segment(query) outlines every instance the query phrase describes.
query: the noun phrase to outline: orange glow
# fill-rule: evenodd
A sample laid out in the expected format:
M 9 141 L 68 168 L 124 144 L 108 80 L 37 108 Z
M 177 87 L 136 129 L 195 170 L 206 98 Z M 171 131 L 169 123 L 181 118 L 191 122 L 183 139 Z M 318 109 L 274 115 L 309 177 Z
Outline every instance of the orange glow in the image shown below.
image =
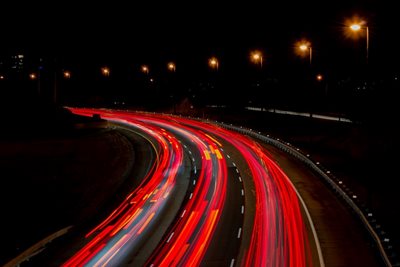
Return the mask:
M 250 60 L 254 63 L 256 64 L 260 64 L 261 68 L 262 67 L 263 59 L 262 53 L 261 52 L 256 50 L 256 51 L 251 52 L 250 56 Z
M 206 160 L 211 160 L 210 153 L 206 150 L 204 150 L 204 153 Z
M 32 81 L 33 80 L 37 79 L 37 77 L 35 73 L 31 73 L 30 75 L 29 73 L 29 77 Z
M 361 29 L 361 25 L 359 24 L 352 24 L 350 27 L 351 30 L 355 31 L 359 31 Z
M 71 73 L 68 71 L 64 71 L 63 74 L 64 78 L 68 79 L 71 78 Z
M 316 77 L 316 78 L 318 81 L 322 81 L 323 80 L 323 76 L 320 74 L 319 73 Z
M 169 63 L 168 64 L 168 70 L 175 72 L 176 68 L 176 67 L 175 63 L 171 62 Z
M 299 46 L 300 50 L 304 51 L 308 49 L 308 46 L 304 44 L 303 44 Z
M 351 38 L 357 38 L 360 36 L 358 35 L 363 35 L 363 31 L 360 30 L 365 29 L 367 29 L 366 22 L 362 18 L 356 17 L 352 17 L 354 18 L 348 19 L 346 20 L 344 26 L 345 24 L 345 33 L 346 37 Z
M 312 49 L 311 44 L 309 41 L 305 40 L 300 40 L 302 41 L 297 42 L 295 46 L 296 48 L 296 54 L 302 57 L 304 57 L 308 56 L 310 64 L 312 63 Z
M 109 76 L 110 75 L 110 71 L 109 68 L 105 67 L 104 66 L 101 70 L 102 74 L 105 76 Z
M 149 67 L 146 65 L 142 65 L 141 67 L 141 71 L 146 74 L 150 73 L 149 72 Z
M 217 69 L 218 71 L 219 64 L 218 59 L 214 57 L 213 57 L 209 59 L 209 66 L 214 69 Z

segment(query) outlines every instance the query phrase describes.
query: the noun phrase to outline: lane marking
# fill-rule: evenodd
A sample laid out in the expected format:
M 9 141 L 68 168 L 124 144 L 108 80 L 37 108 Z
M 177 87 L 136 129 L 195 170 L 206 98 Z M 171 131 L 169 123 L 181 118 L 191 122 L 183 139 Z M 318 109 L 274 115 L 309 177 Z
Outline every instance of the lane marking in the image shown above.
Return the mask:
M 325 267 L 325 264 L 323 256 L 322 251 L 320 244 L 313 221 L 305 203 L 303 199 L 298 191 L 292 182 L 290 182 L 290 183 L 292 187 L 295 191 L 302 205 L 308 220 L 310 225 L 316 246 L 319 260 L 320 264 L 320 267 Z
M 232 164 L 235 168 L 236 166 L 236 165 L 233 161 Z
M 169 242 L 173 236 L 174 234 L 174 232 L 172 232 L 167 241 L 168 244 Z
M 244 205 L 242 205 L 241 208 L 241 214 L 244 214 Z
M 181 217 L 181 218 L 185 215 L 186 211 L 186 209 L 185 209 L 182 214 Z
M 238 177 L 238 178 L 241 183 L 242 181 L 241 176 Z
M 237 238 L 239 239 L 241 235 L 242 228 L 240 227 L 238 231 Z
M 233 267 L 235 262 L 235 259 L 232 259 L 230 265 L 230 267 Z
M 193 193 L 191 193 L 189 197 L 189 199 L 191 199 L 193 195 Z
M 241 195 L 244 196 L 244 189 L 241 189 Z

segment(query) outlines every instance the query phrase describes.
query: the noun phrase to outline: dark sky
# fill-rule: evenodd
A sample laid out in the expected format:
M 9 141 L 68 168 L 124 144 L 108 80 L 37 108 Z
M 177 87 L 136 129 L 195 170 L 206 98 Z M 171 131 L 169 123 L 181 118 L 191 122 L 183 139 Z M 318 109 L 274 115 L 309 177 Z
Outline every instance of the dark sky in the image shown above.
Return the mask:
M 249 49 L 258 48 L 264 51 L 266 60 L 274 64 L 282 64 L 295 58 L 292 47 L 295 41 L 301 38 L 308 38 L 313 44 L 315 61 L 325 65 L 334 60 L 340 61 L 355 50 L 354 46 L 362 46 L 344 37 L 343 30 L 345 19 L 357 15 L 366 19 L 370 28 L 370 58 L 380 64 L 384 62 L 396 67 L 400 56 L 400 44 L 398 36 L 400 21 L 393 1 L 364 0 L 354 1 L 271 1 L 266 1 L 238 1 L 223 4 L 216 1 L 183 1 L 184 5 L 171 1 L 165 1 L 161 4 L 153 1 L 138 4 L 139 1 L 112 1 L 93 3 L 58 2 L 50 5 L 38 2 L 11 4 L 14 6 L 3 6 L 0 11 L 1 37 L 0 49 L 4 53 L 19 51 L 70 56 L 82 59 L 81 55 L 90 60 L 94 58 L 103 60 L 116 59 L 134 61 L 152 61 L 174 59 L 181 59 L 192 63 L 214 54 L 225 59 L 234 61 L 238 58 L 247 59 Z

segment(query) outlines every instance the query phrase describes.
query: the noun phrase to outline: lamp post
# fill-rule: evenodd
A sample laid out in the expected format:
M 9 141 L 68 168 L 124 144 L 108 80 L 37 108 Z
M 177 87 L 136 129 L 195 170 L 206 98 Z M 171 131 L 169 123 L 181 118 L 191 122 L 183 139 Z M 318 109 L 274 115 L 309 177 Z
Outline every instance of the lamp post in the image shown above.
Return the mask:
M 361 30 L 361 29 L 365 29 L 366 33 L 366 61 L 368 64 L 369 54 L 369 30 L 368 26 L 362 26 L 366 23 L 365 22 L 361 22 L 359 23 L 355 23 L 350 25 L 349 27 L 353 32 L 357 32 Z
M 250 60 L 256 64 L 260 64 L 260 68 L 262 68 L 263 64 L 263 57 L 261 52 L 259 51 L 253 51 L 250 56 Z
M 312 47 L 309 42 L 303 42 L 299 44 L 298 47 L 302 53 L 303 52 L 308 51 L 309 53 L 309 62 L 311 66 L 312 62 Z
M 218 71 L 219 67 L 219 62 L 217 58 L 215 57 L 211 57 L 208 62 L 210 67 L 210 68 L 215 69 Z
M 101 72 L 103 76 L 108 77 L 110 74 L 110 69 L 107 67 L 103 67 L 102 69 L 101 67 Z
M 63 77 L 66 79 L 70 79 L 71 77 L 71 72 L 67 71 L 64 71 L 63 73 Z
M 144 74 L 148 74 L 149 72 L 149 67 L 147 65 L 143 65 L 141 66 L 141 70 Z
M 174 62 L 169 62 L 167 66 L 168 70 L 172 72 L 175 72 L 176 70 L 176 66 Z

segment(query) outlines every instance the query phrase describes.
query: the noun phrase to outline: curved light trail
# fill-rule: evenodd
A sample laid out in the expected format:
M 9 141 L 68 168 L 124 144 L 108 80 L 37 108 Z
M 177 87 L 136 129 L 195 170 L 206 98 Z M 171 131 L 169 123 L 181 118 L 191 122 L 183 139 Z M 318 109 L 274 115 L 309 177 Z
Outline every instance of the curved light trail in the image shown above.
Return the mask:
M 91 116 L 95 113 L 106 119 L 121 122 L 141 131 L 153 145 L 157 155 L 155 163 L 142 182 L 111 215 L 86 235 L 90 241 L 65 263 L 64 266 L 110 266 L 117 263 L 121 257 L 141 240 L 142 233 L 157 228 L 156 223 L 169 199 L 173 197 L 178 172 L 183 164 L 185 153 L 182 145 L 185 141 L 197 149 L 194 153 L 200 161 L 195 164 L 194 154 L 192 158 L 195 174 L 191 184 L 188 188 L 187 195 L 169 228 L 147 260 L 145 266 L 198 266 L 202 263 L 212 241 L 222 214 L 230 205 L 226 201 L 229 180 L 228 169 L 229 162 L 221 144 L 227 144 L 237 150 L 244 159 L 252 178 L 249 182 L 253 184 L 255 189 L 255 211 L 253 215 L 244 213 L 245 216 L 252 216 L 252 227 L 240 227 L 236 242 L 240 242 L 240 258 L 232 259 L 231 265 L 246 266 L 295 266 L 304 267 L 313 265 L 309 241 L 298 198 L 292 184 L 286 175 L 268 155 L 267 151 L 252 139 L 237 133 L 229 131 L 208 123 L 173 116 L 145 113 L 134 113 L 108 110 L 72 109 L 74 113 Z M 240 236 L 249 236 L 247 243 Z

